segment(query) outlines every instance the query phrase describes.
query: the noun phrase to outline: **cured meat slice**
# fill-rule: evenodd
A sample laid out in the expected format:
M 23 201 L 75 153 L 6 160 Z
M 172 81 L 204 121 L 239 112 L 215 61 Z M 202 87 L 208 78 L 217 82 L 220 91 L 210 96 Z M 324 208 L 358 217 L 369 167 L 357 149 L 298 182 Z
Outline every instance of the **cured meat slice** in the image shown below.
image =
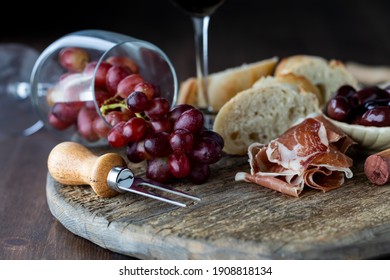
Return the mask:
M 243 181 L 252 182 L 259 185 L 269 188 L 276 191 L 290 195 L 298 198 L 303 188 L 298 185 L 296 185 L 290 184 L 283 180 L 276 177 L 268 176 L 262 176 L 258 174 L 254 174 L 254 175 L 248 173 L 240 172 L 238 174 L 237 172 L 235 179 L 238 181 Z
M 323 191 L 327 191 L 340 187 L 344 182 L 344 173 L 346 178 L 352 178 L 353 175 L 349 167 L 353 165 L 352 159 L 347 156 L 339 150 L 335 146 L 331 145 L 329 153 L 324 153 L 315 158 L 311 163 L 308 169 L 304 174 L 304 178 L 305 184 L 313 188 L 318 189 Z
M 324 124 L 325 127 L 327 132 L 327 136 L 329 143 L 332 143 L 340 152 L 344 153 L 353 145 L 357 143 L 354 140 L 348 136 L 339 128 L 327 120 L 321 115 L 319 115 L 314 118 L 316 119 Z
M 245 172 L 240 172 L 236 174 L 236 180 L 251 182 L 298 198 L 305 185 L 306 186 L 324 191 L 328 191 L 340 187 L 344 182 L 344 177 L 351 178 L 353 175 L 350 169 L 353 163 L 352 159 L 348 157 L 345 153 L 350 146 L 354 143 L 352 139 L 328 121 L 320 116 L 313 118 L 307 118 L 300 123 L 290 128 L 282 135 L 278 138 L 273 140 L 267 145 L 259 143 L 254 143 L 248 147 L 248 153 L 251 170 L 250 174 Z
M 302 174 L 314 157 L 319 154 L 329 151 L 329 144 L 325 127 L 322 123 L 312 118 L 304 120 L 301 124 L 295 126 L 289 129 L 277 139 L 270 142 L 267 149 L 267 155 L 270 162 L 273 162 L 289 170 Z

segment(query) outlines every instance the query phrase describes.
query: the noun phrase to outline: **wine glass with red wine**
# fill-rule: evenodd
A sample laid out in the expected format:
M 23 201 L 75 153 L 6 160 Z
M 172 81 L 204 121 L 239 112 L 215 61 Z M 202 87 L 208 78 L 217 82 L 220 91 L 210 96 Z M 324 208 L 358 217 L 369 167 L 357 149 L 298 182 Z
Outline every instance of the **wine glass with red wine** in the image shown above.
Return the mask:
M 190 15 L 194 26 L 196 59 L 196 69 L 198 85 L 198 104 L 205 104 L 204 108 L 199 108 L 203 111 L 205 118 L 205 126 L 210 129 L 212 129 L 214 117 L 216 113 L 210 104 L 209 101 L 207 81 L 208 71 L 208 28 L 210 17 L 226 0 L 170 0 L 174 5 Z

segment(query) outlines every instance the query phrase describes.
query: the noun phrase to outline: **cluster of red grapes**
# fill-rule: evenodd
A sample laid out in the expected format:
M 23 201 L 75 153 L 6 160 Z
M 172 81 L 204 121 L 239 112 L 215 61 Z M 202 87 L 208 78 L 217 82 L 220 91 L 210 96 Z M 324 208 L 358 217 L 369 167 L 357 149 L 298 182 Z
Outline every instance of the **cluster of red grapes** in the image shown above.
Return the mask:
M 220 160 L 224 143 L 223 138 L 217 133 L 204 127 L 204 117 L 201 111 L 194 107 L 186 104 L 177 105 L 173 108 L 166 98 L 162 97 L 159 88 L 145 80 L 139 73 L 138 67 L 131 59 L 124 57 L 111 57 L 99 65 L 95 77 L 95 98 L 105 120 L 99 115 L 93 102 L 77 102 L 57 103 L 53 104 L 49 116 L 50 123 L 58 129 L 65 129 L 72 125 L 76 125 L 78 132 L 86 139 L 91 142 L 103 138 L 107 138 L 109 144 L 115 148 L 126 148 L 127 159 L 132 162 L 137 163 L 145 160 L 147 164 L 146 177 L 159 182 L 166 182 L 172 178 L 186 178 L 197 185 L 206 182 L 210 175 L 210 165 Z M 67 48 L 60 52 L 59 61 L 68 71 L 62 79 L 66 79 L 74 73 L 93 74 L 97 65 L 97 61 L 90 61 L 86 51 L 78 48 Z
M 224 142 L 221 136 L 215 132 L 204 127 L 204 117 L 201 111 L 194 107 L 186 104 L 177 105 L 172 108 L 168 100 L 157 93 L 154 86 L 146 82 L 136 83 L 128 76 L 118 84 L 118 90 L 125 98 L 126 108 L 121 107 L 120 115 L 124 112 L 129 119 L 124 118 L 115 123 L 108 133 L 107 139 L 111 146 L 117 148 L 126 146 L 126 153 L 129 161 L 136 163 L 147 160 L 146 177 L 159 182 L 166 182 L 172 178 L 186 178 L 195 183 L 204 183 L 209 177 L 211 164 L 216 163 L 222 156 Z M 119 112 L 114 110 L 111 114 Z
M 383 89 L 376 86 L 367 87 L 357 90 L 349 85 L 345 85 L 340 87 L 334 95 L 328 102 L 326 108 L 326 114 L 333 119 L 343 122 L 367 126 L 374 126 L 379 127 L 390 126 L 390 87 Z
M 126 112 L 119 114 L 114 112 L 110 113 L 106 116 L 106 121 L 99 115 L 93 101 L 53 102 L 52 97 L 55 87 L 47 92 L 47 102 L 51 106 L 48 115 L 48 120 L 51 126 L 58 130 L 64 130 L 74 126 L 79 135 L 89 142 L 95 142 L 102 138 L 106 138 L 110 127 L 106 122 L 113 124 L 124 118 L 128 119 L 133 115 L 129 111 L 130 116 L 126 116 Z M 120 56 L 112 56 L 100 64 L 96 72 L 95 81 L 95 97 L 99 106 L 106 106 L 110 103 L 118 103 L 126 97 L 124 92 L 117 92 L 119 88 L 119 83 L 123 78 L 127 77 L 127 84 L 130 80 L 134 84 L 140 84 L 141 87 L 143 80 L 139 73 L 139 69 L 135 62 L 129 58 Z M 90 59 L 88 52 L 84 49 L 75 47 L 69 47 L 61 50 L 58 58 L 60 63 L 66 71 L 59 79 L 57 85 L 64 84 L 73 79 L 76 83 L 81 83 L 84 77 L 92 77 L 96 68 L 98 61 Z M 74 92 L 75 96 L 80 92 Z M 60 94 L 70 94 L 64 92 Z
M 135 162 L 147 161 L 146 177 L 159 182 L 166 182 L 172 178 L 188 178 L 192 183 L 200 184 L 206 182 L 210 175 L 210 165 L 217 162 L 222 156 L 222 151 L 224 144 L 223 138 L 215 132 L 204 127 L 204 118 L 202 112 L 196 108 L 185 104 L 177 105 L 170 109 L 170 104 L 165 98 L 161 97 L 148 98 L 143 91 L 133 91 L 126 100 L 127 106 L 136 115 L 127 121 L 121 121 L 114 125 L 109 132 L 107 137 L 111 146 L 116 147 L 126 146 L 126 153 L 129 160 Z

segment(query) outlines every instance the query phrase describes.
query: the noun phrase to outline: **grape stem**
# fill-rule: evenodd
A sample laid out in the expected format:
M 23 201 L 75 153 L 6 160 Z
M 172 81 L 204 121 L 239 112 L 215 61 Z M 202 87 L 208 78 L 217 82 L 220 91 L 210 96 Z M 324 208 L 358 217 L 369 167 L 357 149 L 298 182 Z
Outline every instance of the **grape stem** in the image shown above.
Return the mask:
M 119 103 L 115 103 L 103 105 L 101 106 L 100 110 L 103 116 L 104 115 L 105 115 L 108 110 L 112 110 L 120 108 L 123 109 L 128 110 L 128 108 L 124 101 L 123 101 Z

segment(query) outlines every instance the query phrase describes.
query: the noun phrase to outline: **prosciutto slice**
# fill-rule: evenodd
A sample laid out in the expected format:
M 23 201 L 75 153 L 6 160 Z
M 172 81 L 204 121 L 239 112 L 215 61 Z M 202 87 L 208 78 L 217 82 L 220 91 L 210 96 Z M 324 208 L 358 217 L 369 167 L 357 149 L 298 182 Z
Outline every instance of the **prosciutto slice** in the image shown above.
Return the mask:
M 350 169 L 354 161 L 345 154 L 349 147 L 355 143 L 352 139 L 331 123 L 322 117 L 318 116 L 307 118 L 300 123 L 290 128 L 282 135 L 278 138 L 271 141 L 267 145 L 259 143 L 254 143 L 248 147 L 249 164 L 251 168 L 250 173 L 242 172 L 237 173 L 235 177 L 236 181 L 244 181 L 251 182 L 298 198 L 305 186 L 320 190 L 324 192 L 338 188 L 344 183 L 345 178 L 352 178 L 353 175 Z

